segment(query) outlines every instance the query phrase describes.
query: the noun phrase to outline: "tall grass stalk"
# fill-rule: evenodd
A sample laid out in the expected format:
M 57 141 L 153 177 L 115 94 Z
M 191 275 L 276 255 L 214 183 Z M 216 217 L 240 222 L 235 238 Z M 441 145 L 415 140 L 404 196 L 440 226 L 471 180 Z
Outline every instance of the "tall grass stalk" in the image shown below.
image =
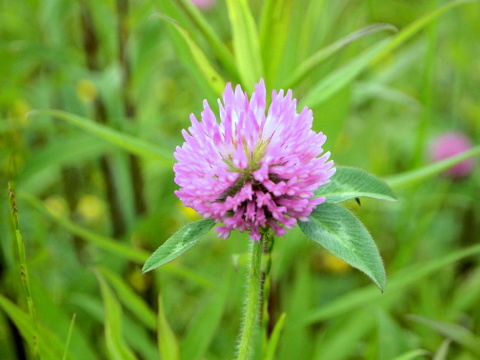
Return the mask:
M 21 281 L 26 295 L 27 304 L 34 331 L 33 340 L 33 351 L 35 360 L 40 358 L 38 342 L 40 341 L 37 323 L 37 318 L 29 280 L 26 257 L 25 247 L 19 226 L 18 213 L 15 196 L 11 185 L 9 181 L 8 186 L 10 205 L 11 218 L 15 234 L 19 256 L 20 270 Z

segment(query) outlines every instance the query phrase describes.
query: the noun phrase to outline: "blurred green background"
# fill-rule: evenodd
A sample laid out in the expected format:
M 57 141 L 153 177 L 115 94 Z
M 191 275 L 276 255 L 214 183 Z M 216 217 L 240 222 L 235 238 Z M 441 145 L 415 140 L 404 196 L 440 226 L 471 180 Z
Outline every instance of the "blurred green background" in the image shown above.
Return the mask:
M 231 20 L 237 1 L 218 1 L 207 10 L 199 10 L 184 0 L 46 0 L 0 1 L 0 359 L 232 359 L 241 318 L 248 236 L 234 233 L 228 240 L 218 239 L 213 231 L 195 247 L 170 264 L 141 276 L 141 268 L 149 254 L 182 225 L 200 218 L 190 209 L 183 208 L 173 193 L 173 152 L 183 141 L 181 130 L 189 126 L 189 113 L 199 115 L 205 98 L 213 107 L 225 80 L 249 88 L 263 75 L 268 89 L 291 88 L 299 103 L 314 109 L 314 129 L 328 135 L 326 146 L 336 164 L 359 167 L 384 178 L 429 164 L 428 147 L 437 135 L 447 131 L 463 132 L 477 145 L 480 138 L 480 3 L 462 0 L 437 12 L 447 1 L 314 0 L 250 1 L 256 41 L 244 43 Z M 296 229 L 276 241 L 273 256 L 269 330 L 283 313 L 287 314 L 274 359 L 480 359 L 480 248 L 480 173 L 477 167 L 461 180 L 439 175 L 416 184 L 395 188 L 399 202 L 385 203 L 367 199 L 345 205 L 363 220 L 379 246 L 388 273 L 387 291 L 382 295 L 366 277 L 329 255 Z M 339 46 L 296 81 L 291 80 L 313 54 L 353 32 L 374 23 L 389 23 L 400 31 L 386 27 Z M 22 253 L 18 248 L 19 229 L 23 237 L 31 296 L 25 293 Z M 19 227 L 12 220 L 8 181 L 15 192 Z M 59 109 L 66 114 L 29 113 L 40 109 Z M 209 65 L 221 80 L 216 81 L 204 71 Z M 138 145 L 132 154 L 121 140 Z M 383 41 L 397 44 L 374 51 Z M 245 68 L 249 60 L 263 68 Z M 82 117 L 76 123 L 71 113 Z

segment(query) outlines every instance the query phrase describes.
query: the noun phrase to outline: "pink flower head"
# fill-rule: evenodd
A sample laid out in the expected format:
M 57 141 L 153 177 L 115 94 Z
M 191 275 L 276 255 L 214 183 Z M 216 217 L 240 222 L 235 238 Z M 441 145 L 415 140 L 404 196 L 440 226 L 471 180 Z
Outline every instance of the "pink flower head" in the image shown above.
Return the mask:
M 200 9 L 203 10 L 208 10 L 212 8 L 216 3 L 216 0 L 191 0 L 192 3 Z
M 430 147 L 430 156 L 433 161 L 437 161 L 445 159 L 464 152 L 468 150 L 472 147 L 472 143 L 464 134 L 457 132 L 447 132 L 435 138 Z M 474 159 L 469 159 L 449 169 L 445 173 L 445 175 L 454 178 L 459 178 L 467 176 L 473 171 L 474 163 Z
M 184 205 L 194 209 L 205 218 L 210 218 L 225 225 L 216 228 L 220 237 L 227 238 L 232 230 L 250 231 L 251 240 L 260 240 L 260 230 L 269 227 L 279 237 L 299 221 L 305 222 L 315 207 L 325 201 L 324 197 L 313 198 L 313 191 L 330 181 L 330 177 L 334 174 L 333 161 L 327 161 L 331 153 L 322 154 L 326 135 L 312 131 L 313 112 L 306 107 L 298 114 L 291 90 L 272 92 L 272 101 L 267 111 L 265 85 L 263 79 L 256 86 L 250 100 L 238 84 L 234 92 L 231 85 L 227 84 L 223 96 L 223 103 L 218 99 L 220 123 L 205 99 L 200 122 L 191 114 L 191 128 L 182 131 L 185 141 L 182 147 L 177 147 L 174 155 L 178 162 L 174 165 L 175 181 L 181 188 L 175 192 Z

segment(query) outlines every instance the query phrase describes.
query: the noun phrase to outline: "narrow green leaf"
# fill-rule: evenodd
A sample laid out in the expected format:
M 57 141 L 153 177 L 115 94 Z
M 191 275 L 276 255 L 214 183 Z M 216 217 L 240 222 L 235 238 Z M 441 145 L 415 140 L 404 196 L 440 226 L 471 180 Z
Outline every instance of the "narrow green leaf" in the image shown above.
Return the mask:
M 392 51 L 404 43 L 425 27 L 439 16 L 449 10 L 459 5 L 476 2 L 479 0 L 456 0 L 458 1 L 453 1 L 446 4 L 419 18 L 400 31 L 387 46 L 383 48 L 381 52 L 376 55 L 372 60 L 371 65 L 377 62 Z
M 29 116 L 43 115 L 52 117 L 63 120 L 109 142 L 110 142 L 127 151 L 145 158 L 149 158 L 169 167 L 173 165 L 174 161 L 172 153 L 157 146 L 144 141 L 136 137 L 122 133 L 104 125 L 99 124 L 89 119 L 63 111 L 57 110 L 37 110 L 30 112 Z
M 385 181 L 363 170 L 350 167 L 337 166 L 335 174 L 331 177 L 331 182 L 321 187 L 315 191 L 315 196 L 320 197 L 320 196 L 325 197 L 327 202 L 333 203 L 337 203 L 358 197 L 368 197 L 385 200 L 395 201 L 396 197 Z
M 282 331 L 285 323 L 286 313 L 282 313 L 275 325 L 271 335 L 268 341 L 267 349 L 266 354 L 264 360 L 274 360 L 275 353 L 280 337 Z
M 480 155 L 480 145 L 478 145 L 465 152 L 420 168 L 384 178 L 388 185 L 394 188 L 399 188 L 410 185 L 434 176 L 466 160 L 474 157 Z
M 28 194 L 23 193 L 19 193 L 19 197 L 23 200 L 27 201 L 30 205 L 52 220 L 72 233 L 77 235 L 83 239 L 104 249 L 140 264 L 145 262 L 148 258 L 149 254 L 145 251 L 139 249 L 135 249 L 130 246 L 123 245 L 114 239 L 104 236 L 96 234 L 76 224 L 70 220 L 57 214 L 50 212 L 39 199 Z
M 327 100 L 333 95 L 356 78 L 363 70 L 377 61 L 402 44 L 440 15 L 450 9 L 458 5 L 472 2 L 476 2 L 479 0 L 459 0 L 445 5 L 419 19 L 401 31 L 392 39 L 387 41 L 383 41 L 371 47 L 359 56 L 318 83 L 307 95 L 302 102 L 301 107 L 305 105 L 312 107 L 317 106 Z
M 448 354 L 450 346 L 451 340 L 449 339 L 445 339 L 437 350 L 433 358 L 433 360 L 448 360 Z
M 348 84 L 352 82 L 369 64 L 371 60 L 382 50 L 387 46 L 390 40 L 386 39 L 372 46 L 357 57 L 345 65 L 331 73 L 314 86 L 304 98 L 301 103 L 300 108 L 306 105 L 312 108 L 319 105 L 327 100 Z
M 181 345 L 181 359 L 198 360 L 206 358 L 206 352 L 215 334 L 224 313 L 227 301 L 231 293 L 231 282 L 233 271 L 233 267 L 229 267 L 219 286 L 217 291 L 211 296 L 209 294 L 209 300 L 207 304 L 193 320 L 187 335 Z
M 277 77 L 281 75 L 280 68 L 285 56 L 285 48 L 287 44 L 288 37 L 291 32 L 291 23 L 294 0 L 269 0 L 264 2 L 260 23 L 260 43 L 262 59 L 264 65 L 265 75 L 265 82 L 273 87 L 277 82 Z
M 69 351 L 69 348 L 72 336 L 74 326 L 76 318 L 76 314 L 75 312 L 72 316 L 71 322 L 69 328 L 65 345 L 64 353 L 62 359 L 63 360 L 67 360 Z
M 476 245 L 465 249 L 460 249 L 448 254 L 442 258 L 436 259 L 421 265 L 417 264 L 401 270 L 391 276 L 389 282 L 389 294 L 392 295 L 404 292 L 407 287 L 419 282 L 418 281 L 464 258 L 475 255 L 480 254 L 480 245 Z M 347 312 L 367 305 L 378 300 L 380 295 L 374 286 L 368 286 L 368 287 L 350 292 L 325 306 L 317 309 L 306 315 L 304 321 L 309 324 L 333 318 L 341 315 Z
M 61 359 L 64 352 L 64 348 L 57 336 L 44 327 L 39 323 L 34 326 L 30 316 L 19 308 L 7 298 L 0 294 L 0 307 L 5 312 L 15 325 L 28 345 L 31 350 L 37 345 L 40 358 L 45 359 Z M 68 357 L 68 359 L 72 359 L 72 357 Z
M 310 216 L 308 222 L 300 222 L 299 226 L 306 236 L 318 243 L 334 255 L 338 257 L 352 266 L 362 271 L 373 280 L 383 293 L 385 289 L 386 283 L 386 277 L 383 263 L 375 243 L 368 231 L 360 221 L 351 213 L 341 206 L 335 204 L 323 203 L 316 208 Z
M 157 340 L 159 353 L 162 360 L 180 360 L 180 355 L 178 341 L 175 335 L 168 322 L 164 309 L 163 301 L 161 296 L 159 296 L 158 301 L 158 314 L 157 318 L 158 328 Z
M 53 213 L 48 210 L 39 199 L 24 193 L 19 193 L 19 197 L 23 200 L 27 201 L 30 205 L 43 214 L 51 219 L 57 224 L 88 242 L 108 251 L 140 264 L 144 264 L 148 259 L 150 254 L 143 250 L 134 248 L 120 243 L 116 240 L 111 238 L 94 233 L 78 225 L 66 218 Z M 174 264 L 168 264 L 163 268 L 167 271 L 178 276 L 186 279 L 206 288 L 212 288 L 214 284 L 211 279 L 205 277 L 200 274 Z
M 145 326 L 152 330 L 156 330 L 155 314 L 141 297 L 135 293 L 131 287 L 119 276 L 114 272 L 104 267 L 100 266 L 96 269 L 101 272 L 116 292 L 118 297 L 124 306 L 130 310 Z
M 257 28 L 248 4 L 248 0 L 227 0 L 228 11 L 233 33 L 233 43 L 235 59 L 243 84 L 245 90 L 250 91 L 263 75 L 263 68 L 261 56 L 259 38 Z
M 349 44 L 368 35 L 382 31 L 388 30 L 389 31 L 398 31 L 395 26 L 388 24 L 371 24 L 354 32 L 323 48 L 316 52 L 301 64 L 298 67 L 295 71 L 287 80 L 283 86 L 285 88 L 290 88 L 296 85 L 312 72 L 313 70 L 323 62 L 327 60 Z
M 427 351 L 423 349 L 414 349 L 416 350 L 409 351 L 401 355 L 394 358 L 394 360 L 416 360 L 429 358 L 427 357 L 430 356 L 430 352 Z
M 128 347 L 123 338 L 122 333 L 122 310 L 120 305 L 114 295 L 112 291 L 107 284 L 100 273 L 96 270 L 96 274 L 99 284 L 103 299 L 105 319 L 104 318 L 105 328 L 105 337 L 109 358 L 112 360 L 132 360 L 137 359 Z
M 203 15 L 201 11 L 198 10 L 197 6 L 193 5 L 192 0 L 181 0 L 177 2 L 183 9 L 185 13 L 198 29 L 208 43 L 218 59 L 227 71 L 229 72 L 230 76 L 238 81 L 239 77 L 238 70 L 235 65 L 233 57 L 231 53 L 219 37 L 214 29 L 210 25 Z
M 224 91 L 225 85 L 225 81 L 211 65 L 207 57 L 200 47 L 193 40 L 187 30 L 182 27 L 174 20 L 167 16 L 160 14 L 154 15 L 166 21 L 175 29 L 189 49 L 192 59 L 196 65 L 198 71 L 203 77 L 205 81 L 214 92 L 219 95 Z
M 143 273 L 147 272 L 167 263 L 168 262 L 173 260 L 197 243 L 199 239 L 205 235 L 208 231 L 212 229 L 215 224 L 213 220 L 208 219 L 206 220 L 202 220 L 186 225 L 179 230 L 174 234 L 151 255 L 144 265 L 142 271 Z
M 112 147 L 109 143 L 101 141 L 89 134 L 79 133 L 74 136 L 69 136 L 62 139 L 55 139 L 33 153 L 27 158 L 24 166 L 16 179 L 17 186 L 25 188 L 34 186 L 38 190 L 37 174 L 45 172 L 52 172 L 52 168 L 63 164 L 80 163 L 88 160 L 100 155 L 104 151 Z
M 408 318 L 414 321 L 428 326 L 436 331 L 440 334 L 448 338 L 462 346 L 470 351 L 474 354 L 480 354 L 480 338 L 464 327 L 454 323 L 447 322 L 435 320 L 415 315 L 409 315 Z

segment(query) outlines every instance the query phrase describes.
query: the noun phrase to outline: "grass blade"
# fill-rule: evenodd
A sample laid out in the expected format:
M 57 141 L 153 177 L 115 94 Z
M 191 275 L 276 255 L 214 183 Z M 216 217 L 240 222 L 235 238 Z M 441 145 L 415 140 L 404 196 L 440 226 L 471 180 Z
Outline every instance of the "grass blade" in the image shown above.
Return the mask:
M 105 320 L 104 318 L 105 330 L 105 337 L 109 358 L 112 360 L 135 360 L 136 358 L 128 347 L 123 338 L 122 331 L 122 310 L 120 305 L 114 295 L 112 291 L 107 284 L 100 273 L 97 270 L 95 273 L 97 277 L 102 295 L 104 306 Z
M 125 283 L 123 279 L 114 272 L 102 266 L 97 267 L 97 269 L 106 279 L 116 292 L 118 297 L 124 306 L 128 309 L 148 328 L 152 330 L 156 330 L 156 325 L 155 314 L 141 297 L 135 293 L 135 292 L 130 286 Z
M 177 338 L 176 337 L 167 320 L 164 309 L 163 300 L 161 296 L 159 296 L 158 301 L 158 314 L 157 319 L 158 327 L 157 340 L 159 353 L 161 359 L 166 360 L 180 360 L 180 352 Z
M 420 168 L 412 170 L 399 174 L 383 178 L 391 188 L 399 188 L 410 185 L 434 176 L 466 160 L 480 155 L 480 145 L 478 145 L 465 152 Z
M 8 185 L 11 219 L 14 229 L 19 257 L 19 263 L 21 283 L 22 283 L 25 293 L 28 309 L 33 330 L 33 341 L 31 342 L 34 356 L 36 359 L 40 359 L 38 344 L 41 340 L 38 333 L 37 324 L 38 320 L 32 295 L 26 259 L 25 245 L 20 230 L 19 226 L 17 205 L 14 193 L 9 181 Z
M 74 326 L 76 318 L 76 313 L 74 313 L 70 324 L 65 345 L 64 356 L 63 354 L 62 360 L 67 360 L 67 357 L 69 349 L 70 343 L 72 336 Z
M 386 39 L 372 46 L 356 58 L 327 76 L 311 89 L 301 102 L 300 109 L 304 106 L 315 107 L 329 99 L 340 90 L 351 82 L 366 68 L 367 68 L 371 60 L 388 45 L 389 41 L 390 40 Z
M 286 317 L 286 313 L 282 313 L 275 325 L 271 335 L 268 341 L 266 352 L 266 354 L 264 360 L 274 360 L 275 353 L 280 337 L 282 331 L 284 326 Z
M 208 358 L 205 354 L 212 340 L 217 329 L 225 309 L 230 292 L 230 287 L 233 271 L 233 267 L 229 267 L 228 271 L 217 290 L 212 296 L 207 304 L 193 321 L 190 327 L 187 335 L 181 345 L 181 359 L 198 360 Z
M 480 253 L 480 245 L 476 245 L 468 248 L 457 250 L 441 258 L 433 260 L 425 264 L 419 265 L 413 265 L 398 272 L 390 276 L 388 292 L 386 294 L 391 295 L 401 291 L 425 277 L 437 272 L 444 267 L 448 266 L 466 257 L 472 256 Z M 377 300 L 381 295 L 375 287 L 370 286 L 349 293 L 341 297 L 337 300 L 329 304 L 306 315 L 303 321 L 310 324 L 332 318 L 341 314 L 371 303 Z
M 181 0 L 177 2 L 182 8 L 187 16 L 193 23 L 208 43 L 218 59 L 230 75 L 231 79 L 239 80 L 239 74 L 234 62 L 234 59 L 231 53 L 202 14 L 192 3 L 191 0 Z
M 439 16 L 449 10 L 459 5 L 476 2 L 480 0 L 456 0 L 448 3 L 421 17 L 400 31 L 386 47 L 378 54 L 375 57 L 370 64 L 374 64 L 380 60 L 389 53 L 404 43 L 434 20 Z
M 243 90 L 252 91 L 255 85 L 263 75 L 263 69 L 258 32 L 251 12 L 247 0 L 227 0 L 228 11 L 233 33 L 233 45 L 236 64 L 239 70 L 240 76 L 242 80 Z
M 323 62 L 327 60 L 349 44 L 368 35 L 383 31 L 398 31 L 395 26 L 388 24 L 371 24 L 348 35 L 326 47 L 321 49 L 312 55 L 300 65 L 298 67 L 292 75 L 288 78 L 282 88 L 291 88 L 295 86 L 306 77 L 318 66 Z
M 424 324 L 433 329 L 440 334 L 448 338 L 472 352 L 472 354 L 480 354 L 480 338 L 464 327 L 457 324 L 448 322 L 435 320 L 416 315 L 410 315 L 406 317 L 418 323 Z
M 265 71 L 265 82 L 271 86 L 276 86 L 280 67 L 284 58 L 284 52 L 291 26 L 291 22 L 294 0 L 268 0 L 264 2 L 260 24 L 260 43 L 261 53 Z
M 43 115 L 52 117 L 63 120 L 88 132 L 118 146 L 124 150 L 142 157 L 154 160 L 165 166 L 170 167 L 174 164 L 172 153 L 157 146 L 144 141 L 136 137 L 126 134 L 120 132 L 86 118 L 66 112 L 58 110 L 37 110 L 30 112 L 29 116 Z
M 85 229 L 68 219 L 51 212 L 47 209 L 39 199 L 30 195 L 21 192 L 20 196 L 23 200 L 27 201 L 30 205 L 52 220 L 72 233 L 93 244 L 139 264 L 143 264 L 148 259 L 149 253 L 145 251 L 133 248 L 119 243 L 114 239 L 104 236 L 96 234 Z
M 156 14 L 155 16 L 167 21 L 175 30 L 189 50 L 192 59 L 197 71 L 201 75 L 205 82 L 216 95 L 220 95 L 224 91 L 225 85 L 225 81 L 212 66 L 206 55 L 191 37 L 189 33 L 174 20 L 162 14 Z
M 37 353 L 36 358 L 49 359 L 61 359 L 64 353 L 64 349 L 59 339 L 51 332 L 39 324 L 33 325 L 30 315 L 24 312 L 8 299 L 0 294 L 0 307 L 5 312 L 15 325 L 24 339 L 31 349 L 37 348 Z M 40 334 L 40 341 L 36 342 Z

